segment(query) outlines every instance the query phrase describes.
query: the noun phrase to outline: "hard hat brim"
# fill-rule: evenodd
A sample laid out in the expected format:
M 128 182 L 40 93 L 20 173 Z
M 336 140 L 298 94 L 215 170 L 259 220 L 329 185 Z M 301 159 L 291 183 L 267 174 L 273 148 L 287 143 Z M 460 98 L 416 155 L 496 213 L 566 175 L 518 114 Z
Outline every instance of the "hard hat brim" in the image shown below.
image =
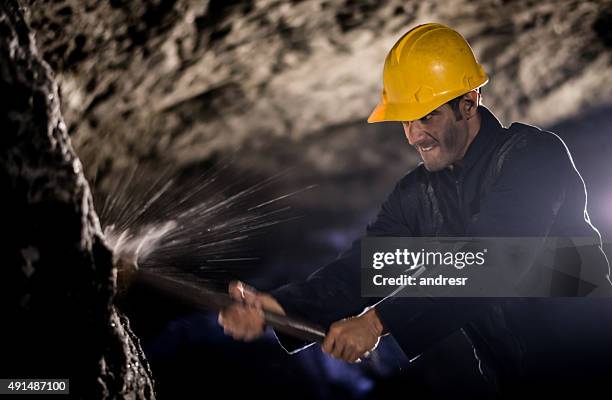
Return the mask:
M 447 102 L 448 100 L 444 100 L 429 104 L 392 104 L 380 102 L 368 118 L 368 123 L 386 122 L 395 121 L 412 121 L 420 119 Z M 449 100 L 455 98 L 450 96 Z
M 475 84 L 473 88 L 467 91 L 463 90 L 446 92 L 442 95 L 438 96 L 432 101 L 420 103 L 388 103 L 381 100 L 367 119 L 367 123 L 372 123 L 394 121 L 413 121 L 422 118 L 434 110 L 455 98 L 485 85 L 489 81 L 488 77 L 485 73 L 481 80 Z

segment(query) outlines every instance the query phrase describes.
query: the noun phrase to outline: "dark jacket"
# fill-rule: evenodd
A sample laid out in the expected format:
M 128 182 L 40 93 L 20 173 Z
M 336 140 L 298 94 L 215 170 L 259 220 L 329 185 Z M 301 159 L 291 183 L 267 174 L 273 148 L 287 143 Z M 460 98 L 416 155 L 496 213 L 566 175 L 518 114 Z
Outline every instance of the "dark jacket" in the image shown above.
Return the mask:
M 486 236 L 499 237 L 522 236 L 591 237 L 597 245 L 592 248 L 601 277 L 602 286 L 607 286 L 608 263 L 600 247 L 601 239 L 589 220 L 586 210 L 586 190 L 582 179 L 575 168 L 568 149 L 558 136 L 531 126 L 516 123 L 505 129 L 488 109 L 481 107 L 482 125 L 462 161 L 450 169 L 430 173 L 421 164 L 401 179 L 383 205 L 377 218 L 367 229 L 367 236 Z M 563 356 L 567 360 L 602 351 L 612 355 L 611 341 L 595 325 L 604 326 L 608 334 L 612 334 L 612 308 L 608 299 L 573 298 L 569 299 L 497 299 L 407 298 L 396 297 L 387 299 L 376 306 L 377 312 L 385 326 L 410 358 L 417 356 L 433 344 L 459 329 L 464 329 L 479 355 L 495 373 L 501 384 L 535 376 L 540 367 L 541 358 L 549 359 L 549 353 Z M 335 261 L 312 274 L 306 281 L 287 285 L 271 292 L 287 312 L 326 326 L 340 319 L 357 314 L 377 300 L 360 297 L 360 240 Z M 565 248 L 564 260 L 580 257 L 570 246 Z M 576 337 L 592 341 L 588 346 Z

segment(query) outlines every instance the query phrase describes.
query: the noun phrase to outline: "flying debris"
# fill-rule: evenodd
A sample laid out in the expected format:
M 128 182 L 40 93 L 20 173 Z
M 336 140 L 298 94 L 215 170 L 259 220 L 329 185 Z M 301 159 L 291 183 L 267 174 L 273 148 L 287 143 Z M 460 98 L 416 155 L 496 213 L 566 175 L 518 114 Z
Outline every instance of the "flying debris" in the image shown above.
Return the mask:
M 228 281 L 229 273 L 252 266 L 259 258 L 253 248 L 251 240 L 272 226 L 297 218 L 287 203 L 289 198 L 313 187 L 309 186 L 289 193 L 278 193 L 274 185 L 287 175 L 287 170 L 251 185 L 247 176 L 234 177 L 230 171 L 231 162 L 211 168 L 196 177 L 181 177 L 171 167 L 161 171 L 153 182 L 145 178 L 145 172 L 137 165 L 116 178 L 112 189 L 106 194 L 95 196 L 102 200 L 100 217 L 106 240 L 113 251 L 115 265 L 123 267 L 118 269 L 119 292 L 127 289 L 130 265 L 137 265 L 153 273 L 176 277 L 178 273 L 183 281 L 214 284 Z

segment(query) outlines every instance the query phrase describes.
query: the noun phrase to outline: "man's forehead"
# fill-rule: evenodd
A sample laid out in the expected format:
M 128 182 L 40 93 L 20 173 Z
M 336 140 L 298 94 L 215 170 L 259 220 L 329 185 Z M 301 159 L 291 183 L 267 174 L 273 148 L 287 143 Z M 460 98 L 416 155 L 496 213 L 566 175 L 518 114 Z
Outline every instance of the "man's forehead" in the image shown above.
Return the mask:
M 442 112 L 445 108 L 449 108 L 445 106 L 447 106 L 450 104 L 446 103 L 440 106 L 428 113 L 429 114 L 436 112 Z
M 427 116 L 428 115 L 436 113 L 443 113 L 445 109 L 449 109 L 448 105 L 448 103 L 446 103 L 442 105 L 431 111 L 423 116 L 423 117 L 412 120 L 413 121 L 417 121 Z M 401 121 L 406 123 L 411 121 Z

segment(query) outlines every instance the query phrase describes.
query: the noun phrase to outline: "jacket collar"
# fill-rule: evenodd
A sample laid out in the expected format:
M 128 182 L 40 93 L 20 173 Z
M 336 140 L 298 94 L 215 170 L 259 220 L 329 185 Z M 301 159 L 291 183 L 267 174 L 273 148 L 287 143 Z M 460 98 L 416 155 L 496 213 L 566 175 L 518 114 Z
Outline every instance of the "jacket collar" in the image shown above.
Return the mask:
M 463 159 L 453 165 L 457 170 L 453 171 L 453 175 L 457 176 L 465 174 L 472 166 L 488 152 L 491 145 L 495 142 L 495 138 L 501 131 L 503 127 L 495 115 L 487 108 L 483 106 L 479 106 L 478 111 L 481 116 L 481 125 L 479 130 L 469 147 Z

